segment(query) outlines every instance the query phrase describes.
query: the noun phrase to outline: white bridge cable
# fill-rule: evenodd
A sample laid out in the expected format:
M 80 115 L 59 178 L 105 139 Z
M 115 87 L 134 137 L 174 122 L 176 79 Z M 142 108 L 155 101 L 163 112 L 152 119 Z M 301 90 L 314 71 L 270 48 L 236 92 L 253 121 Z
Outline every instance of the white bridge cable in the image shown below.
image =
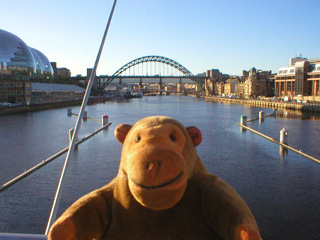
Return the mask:
M 73 153 L 75 146 L 76 141 L 84 114 L 85 110 L 90 94 L 93 83 L 95 79 L 97 67 L 99 62 L 108 31 L 112 18 L 113 14 L 117 1 L 118 0 L 114 0 L 114 1 L 110 15 L 107 24 L 102 40 L 98 54 L 96 59 L 95 64 L 88 83 L 83 101 L 80 110 L 76 123 L 74 132 L 64 164 L 59 182 L 51 210 L 50 215 L 45 233 L 47 235 L 53 222 L 55 221 L 57 213 L 60 200 L 61 194 L 63 187 L 64 177 L 67 170 L 69 160 Z

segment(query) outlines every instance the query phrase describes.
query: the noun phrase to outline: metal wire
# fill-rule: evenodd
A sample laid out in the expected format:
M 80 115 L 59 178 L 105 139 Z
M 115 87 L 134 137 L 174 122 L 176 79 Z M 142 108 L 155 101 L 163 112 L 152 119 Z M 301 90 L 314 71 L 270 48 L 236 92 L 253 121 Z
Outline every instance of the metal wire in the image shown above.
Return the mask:
M 113 14 L 117 1 L 118 0 L 114 0 L 113 6 L 109 17 L 108 21 L 100 47 L 95 63 L 93 70 L 91 74 L 85 94 L 80 110 L 80 112 L 75 126 L 75 130 L 69 148 L 64 164 L 59 182 L 55 196 L 49 219 L 45 233 L 47 235 L 49 231 L 51 226 L 55 220 L 56 218 L 58 207 L 60 200 L 61 194 L 63 187 L 64 177 L 67 170 L 69 160 L 71 157 L 75 147 L 76 140 L 78 135 L 85 110 L 90 94 L 93 83 L 96 75 L 96 71 L 100 58 L 103 48 L 108 31 L 111 21 Z

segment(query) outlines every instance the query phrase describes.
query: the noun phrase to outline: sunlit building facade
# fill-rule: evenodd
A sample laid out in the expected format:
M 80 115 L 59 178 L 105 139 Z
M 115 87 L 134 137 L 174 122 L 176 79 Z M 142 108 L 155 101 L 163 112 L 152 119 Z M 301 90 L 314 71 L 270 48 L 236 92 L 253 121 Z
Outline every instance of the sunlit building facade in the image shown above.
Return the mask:
M 320 83 L 320 59 L 292 58 L 294 59 L 290 59 L 290 65 L 286 67 L 279 68 L 278 73 L 276 77 L 275 84 L 275 95 L 279 97 L 286 96 L 292 97 L 299 96 L 320 96 L 320 91 L 319 87 Z
M 255 68 L 251 68 L 249 72 L 249 77 L 245 80 L 244 85 L 244 97 L 251 98 L 255 98 L 259 96 L 266 96 L 267 92 L 267 80 L 270 76 L 271 75 L 271 71 L 266 71 L 256 70 Z

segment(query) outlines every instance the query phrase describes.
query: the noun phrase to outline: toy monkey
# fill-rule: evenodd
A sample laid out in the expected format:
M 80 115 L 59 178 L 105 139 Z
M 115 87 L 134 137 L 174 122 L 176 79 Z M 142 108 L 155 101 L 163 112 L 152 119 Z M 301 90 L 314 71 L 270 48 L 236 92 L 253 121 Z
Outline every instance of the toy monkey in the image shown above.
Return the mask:
M 53 240 L 70 239 L 115 239 L 119 240 L 129 239 L 133 240 L 154 239 L 160 240 L 197 239 L 257 240 L 261 239 L 256 222 L 250 210 L 246 204 L 234 189 L 220 178 L 207 172 L 195 149 L 202 141 L 201 131 L 195 127 L 185 127 L 180 123 L 172 118 L 161 116 L 143 118 L 134 125 L 122 124 L 115 129 L 115 137 L 123 145 L 118 175 L 107 185 L 84 196 L 74 203 L 54 224 L 49 232 L 48 239 Z

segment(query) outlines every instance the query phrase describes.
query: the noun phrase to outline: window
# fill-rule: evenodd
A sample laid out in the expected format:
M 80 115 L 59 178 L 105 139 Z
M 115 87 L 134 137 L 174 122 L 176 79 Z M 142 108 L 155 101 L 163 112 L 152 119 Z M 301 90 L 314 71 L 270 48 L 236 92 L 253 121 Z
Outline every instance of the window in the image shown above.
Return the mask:
M 292 85 L 292 82 L 288 82 L 287 91 L 291 91 L 292 86 L 291 88 Z
M 292 69 L 291 68 L 290 73 L 294 73 L 294 69 Z
M 9 85 L 8 83 L 9 87 L 15 87 L 15 83 L 9 83 Z
M 23 91 L 19 90 L 17 90 L 16 93 L 18 95 L 23 95 Z
M 23 87 L 23 83 L 16 83 L 16 87 Z
M 296 95 L 300 95 L 304 94 L 304 78 L 305 80 L 304 75 L 303 68 L 301 67 L 297 67 L 296 70 L 296 78 L 294 87 L 295 91 L 295 92 Z
M 284 72 L 281 70 L 280 69 L 279 74 L 282 74 Z
M 287 70 L 284 70 L 283 73 L 286 74 L 287 72 Z
M 281 91 L 284 91 L 284 82 L 280 83 L 281 85 Z
M 311 65 L 310 66 L 310 71 L 314 71 L 315 69 L 315 65 L 313 64 Z

